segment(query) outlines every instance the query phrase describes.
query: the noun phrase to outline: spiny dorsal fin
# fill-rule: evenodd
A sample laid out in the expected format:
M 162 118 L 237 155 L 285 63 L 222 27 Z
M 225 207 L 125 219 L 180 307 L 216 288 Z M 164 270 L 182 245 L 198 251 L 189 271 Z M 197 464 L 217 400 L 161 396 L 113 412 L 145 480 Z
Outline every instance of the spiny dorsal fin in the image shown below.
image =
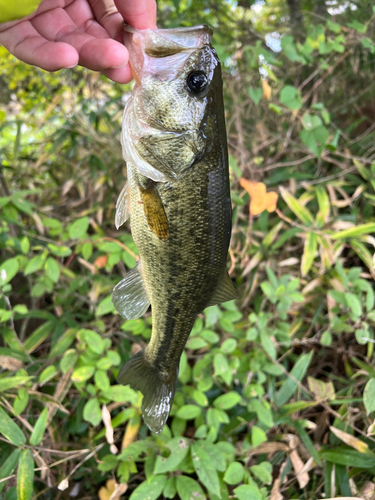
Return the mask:
M 150 229 L 160 240 L 165 241 L 169 238 L 169 229 L 168 222 L 163 205 L 155 185 L 153 181 L 149 180 L 148 181 L 145 187 L 139 185 L 141 197 L 143 204 L 145 216 Z
M 128 182 L 126 182 L 118 198 L 116 205 L 115 225 L 117 229 L 129 218 L 130 212 L 129 193 L 129 189 Z
M 112 294 L 112 301 L 117 311 L 127 319 L 136 319 L 142 316 L 147 310 L 150 304 L 141 274 L 141 264 L 140 260 L 135 267 L 114 287 Z
M 239 294 L 230 278 L 226 269 L 225 268 L 222 278 L 217 287 L 213 296 L 206 307 L 212 306 L 218 304 L 232 300 L 238 298 Z

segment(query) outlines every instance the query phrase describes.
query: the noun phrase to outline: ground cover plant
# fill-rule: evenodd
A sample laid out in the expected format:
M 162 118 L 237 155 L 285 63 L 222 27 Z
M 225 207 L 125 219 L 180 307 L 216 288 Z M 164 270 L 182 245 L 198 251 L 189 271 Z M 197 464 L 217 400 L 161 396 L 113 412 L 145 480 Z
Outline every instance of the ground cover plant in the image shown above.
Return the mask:
M 141 395 L 115 382 L 120 366 L 149 342 L 152 316 L 125 322 L 114 310 L 109 298 L 113 287 L 137 262 L 137 252 L 127 224 L 117 232 L 114 226 L 115 203 L 127 175 L 119 141 L 122 110 L 132 86 L 120 86 L 83 69 L 50 74 L 21 64 L 0 47 L 0 498 L 5 500 L 56 499 L 220 499 L 259 500 L 351 498 L 375 499 L 375 364 L 374 359 L 375 135 L 375 11 L 371 2 L 243 1 L 234 2 L 160 0 L 159 27 L 207 23 L 215 28 L 215 45 L 223 64 L 233 206 L 233 232 L 227 267 L 240 292 L 240 300 L 206 309 L 196 322 L 182 358 L 176 395 L 169 423 L 159 435 L 151 434 L 141 420 Z

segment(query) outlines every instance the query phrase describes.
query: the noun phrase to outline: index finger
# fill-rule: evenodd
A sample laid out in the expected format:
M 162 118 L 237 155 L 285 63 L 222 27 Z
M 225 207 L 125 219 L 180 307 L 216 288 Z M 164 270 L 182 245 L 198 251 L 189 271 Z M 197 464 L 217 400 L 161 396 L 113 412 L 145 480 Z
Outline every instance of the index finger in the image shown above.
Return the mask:
M 155 0 L 115 0 L 116 7 L 124 19 L 126 23 L 137 29 L 145 29 L 149 28 L 154 29 L 156 28 L 156 16 L 157 8 Z

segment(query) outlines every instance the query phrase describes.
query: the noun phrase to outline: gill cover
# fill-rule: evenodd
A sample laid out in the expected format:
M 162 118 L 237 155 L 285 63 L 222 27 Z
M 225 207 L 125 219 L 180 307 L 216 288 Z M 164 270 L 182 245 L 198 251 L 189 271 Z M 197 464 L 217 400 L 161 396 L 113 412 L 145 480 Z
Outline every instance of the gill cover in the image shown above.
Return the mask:
M 212 30 L 206 26 L 168 30 L 137 30 L 125 25 L 124 42 L 129 51 L 132 70 L 136 83 L 133 93 L 127 102 L 124 114 L 122 133 L 122 146 L 125 160 L 135 166 L 140 174 L 156 182 L 166 182 L 180 179 L 184 174 L 204 152 L 206 145 L 205 126 L 204 121 L 208 100 L 207 96 L 218 60 L 216 54 L 211 45 Z M 198 85 L 202 77 L 206 83 L 203 87 Z

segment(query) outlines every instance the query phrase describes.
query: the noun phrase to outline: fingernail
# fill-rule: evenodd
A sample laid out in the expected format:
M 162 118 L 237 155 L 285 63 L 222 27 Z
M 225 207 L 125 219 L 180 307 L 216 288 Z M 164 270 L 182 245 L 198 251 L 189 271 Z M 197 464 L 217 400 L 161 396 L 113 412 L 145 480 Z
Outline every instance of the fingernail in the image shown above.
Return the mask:
M 117 69 L 125 67 L 128 63 L 127 61 L 126 63 L 118 66 L 112 66 L 111 69 Z
M 68 66 L 67 65 L 66 69 L 71 69 L 77 66 L 77 64 L 72 64 L 74 65 Z

